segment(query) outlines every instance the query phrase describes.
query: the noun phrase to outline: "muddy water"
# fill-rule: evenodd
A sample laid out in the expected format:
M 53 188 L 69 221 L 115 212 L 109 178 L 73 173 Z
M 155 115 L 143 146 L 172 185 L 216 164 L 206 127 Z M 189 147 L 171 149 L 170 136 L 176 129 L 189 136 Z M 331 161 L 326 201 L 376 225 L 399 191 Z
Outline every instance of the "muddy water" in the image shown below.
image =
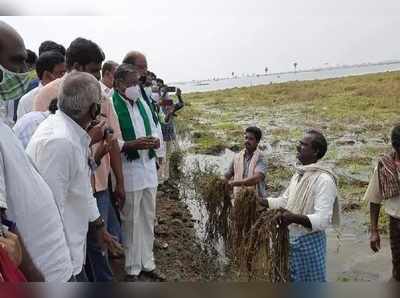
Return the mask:
M 368 233 L 366 224 L 368 219 L 365 211 L 360 210 L 342 214 L 342 224 L 339 231 L 332 228 L 327 231 L 328 239 L 328 255 L 327 262 L 328 280 L 332 282 L 339 281 L 384 281 L 389 279 L 391 275 L 391 257 L 389 243 L 387 237 L 382 237 L 382 250 L 377 254 L 372 253 L 369 247 Z M 234 151 L 226 150 L 224 154 L 218 156 L 194 154 L 187 154 L 184 159 L 183 173 L 186 178 L 195 166 L 205 170 L 205 167 L 214 166 L 222 174 L 228 167 L 234 155 Z M 206 212 L 197 199 L 192 184 L 188 181 L 182 184 L 183 196 L 196 223 L 195 226 L 199 239 L 204 239 L 204 230 L 207 217 Z M 219 261 L 223 264 L 227 262 L 223 252 L 223 243 L 213 243 L 213 245 L 220 255 Z M 290 164 L 295 161 L 285 153 L 283 164 Z M 271 146 L 266 146 L 266 153 L 270 155 L 274 151 Z

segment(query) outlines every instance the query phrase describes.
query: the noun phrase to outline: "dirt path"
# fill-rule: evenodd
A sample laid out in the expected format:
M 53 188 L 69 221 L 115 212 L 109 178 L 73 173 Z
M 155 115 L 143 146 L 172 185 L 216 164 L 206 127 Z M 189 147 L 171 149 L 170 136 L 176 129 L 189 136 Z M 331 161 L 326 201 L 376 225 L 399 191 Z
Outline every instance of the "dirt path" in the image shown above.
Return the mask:
M 157 268 L 167 277 L 167 281 L 199 281 L 216 280 L 221 279 L 220 269 L 215 261 L 216 257 L 212 255 L 212 251 L 202 249 L 197 238 L 192 217 L 185 203 L 178 200 L 179 195 L 176 190 L 170 188 L 166 189 L 163 191 L 159 189 L 157 197 L 157 223 L 155 229 L 155 238 L 154 251 Z M 112 260 L 112 265 L 115 276 L 118 281 L 123 281 L 124 277 L 124 260 L 121 259 L 117 260 Z M 151 281 L 143 279 L 141 281 Z

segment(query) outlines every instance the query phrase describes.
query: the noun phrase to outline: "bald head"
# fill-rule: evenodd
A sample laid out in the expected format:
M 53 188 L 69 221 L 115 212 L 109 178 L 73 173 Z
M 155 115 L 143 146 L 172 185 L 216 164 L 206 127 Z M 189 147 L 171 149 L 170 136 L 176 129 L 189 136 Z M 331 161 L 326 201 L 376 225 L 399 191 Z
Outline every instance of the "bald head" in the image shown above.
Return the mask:
M 0 21 L 0 65 L 9 70 L 15 72 L 23 72 L 27 71 L 25 62 L 27 57 L 27 55 L 23 39 L 13 27 L 2 21 Z
M 141 76 L 142 76 L 146 75 L 147 71 L 147 60 L 144 54 L 141 53 L 137 51 L 131 51 L 124 57 L 123 62 L 125 64 L 130 64 L 136 67 L 140 75 Z

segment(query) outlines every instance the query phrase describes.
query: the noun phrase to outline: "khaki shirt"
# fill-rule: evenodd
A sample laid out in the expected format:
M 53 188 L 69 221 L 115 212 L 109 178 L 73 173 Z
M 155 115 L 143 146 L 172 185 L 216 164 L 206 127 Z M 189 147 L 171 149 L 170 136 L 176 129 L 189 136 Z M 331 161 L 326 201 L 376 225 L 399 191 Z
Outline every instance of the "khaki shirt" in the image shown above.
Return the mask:
M 387 200 L 384 200 L 379 187 L 378 171 L 376 167 L 364 197 L 364 200 L 369 201 L 367 202 L 383 205 L 385 212 L 389 215 L 396 218 L 400 218 L 400 195 Z

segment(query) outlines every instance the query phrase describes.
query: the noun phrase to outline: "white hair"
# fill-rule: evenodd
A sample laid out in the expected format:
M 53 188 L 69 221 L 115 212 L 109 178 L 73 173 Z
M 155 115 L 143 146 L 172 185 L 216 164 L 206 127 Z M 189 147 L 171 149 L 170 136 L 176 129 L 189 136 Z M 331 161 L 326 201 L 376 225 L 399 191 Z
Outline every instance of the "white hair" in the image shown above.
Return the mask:
M 88 113 L 93 103 L 101 104 L 101 88 L 99 83 L 93 75 L 83 72 L 73 71 L 64 78 L 58 94 L 58 103 L 59 109 L 70 117 L 75 120 L 79 120 Z

